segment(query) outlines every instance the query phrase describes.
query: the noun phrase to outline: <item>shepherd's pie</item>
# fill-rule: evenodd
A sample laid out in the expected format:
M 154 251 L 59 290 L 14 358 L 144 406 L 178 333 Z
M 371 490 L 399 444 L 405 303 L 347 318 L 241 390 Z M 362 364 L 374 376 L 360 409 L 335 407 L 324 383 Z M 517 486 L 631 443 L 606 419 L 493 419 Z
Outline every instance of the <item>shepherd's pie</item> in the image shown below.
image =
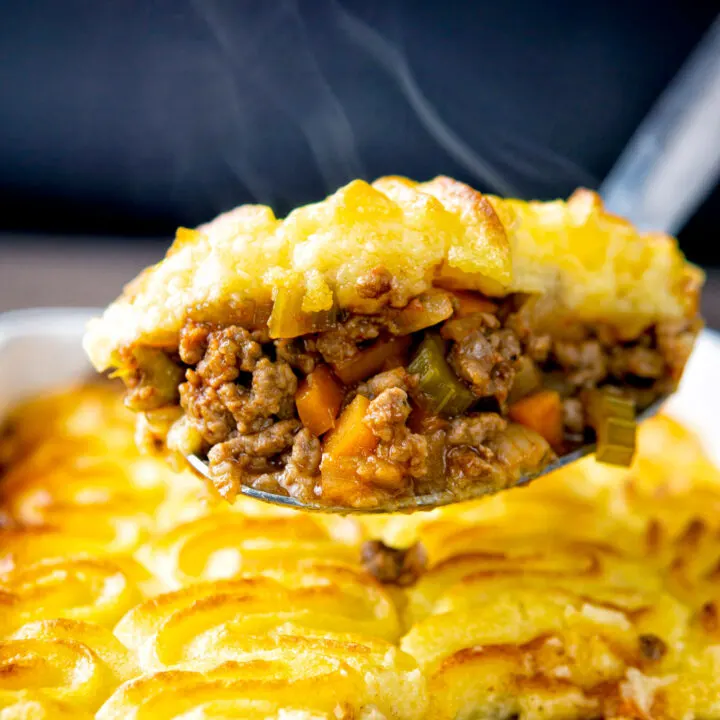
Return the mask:
M 142 273 L 89 329 L 84 345 L 98 371 L 113 369 L 127 383 L 127 405 L 140 413 L 140 441 L 146 447 L 207 458 L 215 487 L 226 499 L 234 499 L 242 485 L 293 496 L 307 503 L 373 508 L 407 496 L 444 492 L 456 496 L 511 487 L 522 475 L 539 470 L 558 455 L 597 437 L 599 458 L 627 466 L 635 447 L 634 414 L 676 386 L 700 325 L 697 313 L 702 273 L 685 261 L 674 239 L 658 233 L 639 233 L 627 222 L 606 213 L 596 193 L 580 189 L 566 202 L 524 202 L 487 196 L 444 176 L 422 184 L 388 176 L 371 184 L 356 180 L 319 203 L 297 209 L 282 221 L 263 206 L 242 206 L 197 229 L 181 229 L 163 261 Z

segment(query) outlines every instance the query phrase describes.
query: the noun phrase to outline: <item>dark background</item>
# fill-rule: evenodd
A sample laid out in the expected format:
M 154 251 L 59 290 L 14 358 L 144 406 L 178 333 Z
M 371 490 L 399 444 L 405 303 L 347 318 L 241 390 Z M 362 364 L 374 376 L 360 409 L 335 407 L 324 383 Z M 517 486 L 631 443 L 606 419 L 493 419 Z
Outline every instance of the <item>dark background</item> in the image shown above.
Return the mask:
M 459 2 L 381 0 L 0 0 L 0 232 L 16 246 L 26 233 L 85 235 L 87 243 L 165 244 L 177 225 L 195 225 L 243 201 L 270 203 L 280 214 L 297 204 L 318 199 L 353 177 L 404 174 L 421 180 L 444 172 L 487 191 L 537 198 L 567 196 L 577 184 L 597 188 L 649 108 L 718 12 L 717 2 L 668 2 L 530 0 Z M 680 235 L 684 251 L 696 262 L 720 265 L 717 228 L 720 220 L 720 197 L 717 189 Z

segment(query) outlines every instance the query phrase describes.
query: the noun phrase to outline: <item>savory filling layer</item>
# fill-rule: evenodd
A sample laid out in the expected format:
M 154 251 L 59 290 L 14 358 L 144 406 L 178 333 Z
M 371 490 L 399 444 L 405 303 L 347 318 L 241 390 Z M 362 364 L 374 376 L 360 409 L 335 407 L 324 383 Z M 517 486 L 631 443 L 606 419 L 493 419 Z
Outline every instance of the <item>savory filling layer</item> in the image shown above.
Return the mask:
M 490 491 L 513 485 L 521 475 L 537 469 L 596 434 L 607 461 L 628 463 L 634 448 L 634 412 L 675 387 L 698 330 L 686 321 L 658 323 L 630 341 L 619 339 L 609 327 L 550 321 L 541 298 L 515 295 L 496 302 L 476 293 L 435 290 L 415 298 L 405 308 L 386 308 L 372 315 L 347 313 L 325 321 L 322 328 L 291 339 L 271 339 L 267 325 L 254 329 L 236 324 L 221 325 L 190 321 L 184 326 L 176 355 L 146 348 L 128 350 L 124 359 L 135 370 L 127 376 L 129 406 L 146 413 L 146 429 L 151 436 L 164 421 L 175 420 L 181 411 L 172 407 L 179 401 L 183 417 L 170 429 L 167 446 L 176 451 L 206 455 L 217 489 L 231 500 L 242 484 L 320 504 L 370 507 L 410 495 L 445 492 L 461 497 L 481 485 Z

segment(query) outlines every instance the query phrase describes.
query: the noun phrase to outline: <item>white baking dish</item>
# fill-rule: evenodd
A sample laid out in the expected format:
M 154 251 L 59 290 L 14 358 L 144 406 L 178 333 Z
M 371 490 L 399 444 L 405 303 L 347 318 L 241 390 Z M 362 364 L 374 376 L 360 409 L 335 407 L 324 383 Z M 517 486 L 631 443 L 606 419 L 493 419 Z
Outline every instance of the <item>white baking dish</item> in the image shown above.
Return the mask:
M 26 397 L 79 380 L 92 374 L 92 369 L 81 348 L 81 339 L 87 320 L 100 311 L 92 309 L 38 308 L 0 314 L 0 417 L 13 404 Z M 720 334 L 705 330 L 700 337 L 678 392 L 667 404 L 666 411 L 698 432 L 708 452 L 720 467 Z

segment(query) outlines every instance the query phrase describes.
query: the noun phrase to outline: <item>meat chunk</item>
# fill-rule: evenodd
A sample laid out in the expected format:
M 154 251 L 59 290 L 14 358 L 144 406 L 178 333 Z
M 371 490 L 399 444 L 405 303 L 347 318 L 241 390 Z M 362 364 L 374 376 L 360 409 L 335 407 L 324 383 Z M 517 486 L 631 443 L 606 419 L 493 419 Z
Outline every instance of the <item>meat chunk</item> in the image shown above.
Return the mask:
M 365 542 L 361 551 L 361 560 L 364 568 L 380 582 L 405 587 L 412 585 L 420 578 L 427 568 L 428 562 L 427 553 L 423 545 L 419 542 L 406 549 L 396 549 L 386 545 L 381 541 L 373 540 Z
M 497 318 L 488 314 L 481 313 L 458 320 L 452 320 L 446 323 L 442 330 L 443 337 L 454 341 L 448 360 L 458 376 L 469 383 L 474 393 L 479 397 L 495 397 L 502 405 L 506 400 L 515 376 L 515 367 L 521 353 L 520 343 L 516 335 L 512 330 L 500 328 Z
M 373 433 L 380 441 L 376 450 L 376 457 L 399 467 L 401 480 L 404 476 L 421 477 L 427 473 L 427 442 L 424 436 L 412 433 L 406 424 L 411 410 L 406 391 L 393 386 L 383 391 L 371 402 L 365 415 L 364 421 Z M 383 468 L 382 463 L 378 466 L 386 471 L 391 469 Z
M 701 320 L 696 319 L 691 321 L 685 320 L 670 320 L 658 323 L 655 331 L 657 347 L 671 371 L 671 376 L 674 381 L 678 381 L 685 365 L 692 351 L 696 335 L 702 326 Z
M 179 344 L 179 354 L 182 361 L 189 365 L 196 365 L 203 357 L 207 349 L 207 345 L 208 337 L 211 331 L 211 326 L 202 323 L 188 322 L 182 329 L 180 333 Z
M 227 408 L 222 398 L 218 395 L 218 391 L 210 386 L 204 386 L 201 377 L 193 370 L 187 370 L 187 381 L 179 386 L 181 405 L 185 411 L 189 420 L 198 431 L 205 442 L 211 445 L 221 442 L 226 439 L 236 426 L 232 413 Z
M 552 345 L 552 341 L 550 335 L 537 334 L 530 332 L 524 344 L 524 348 L 527 355 L 535 362 L 545 362 L 549 355 Z
M 282 360 L 305 375 L 309 375 L 315 368 L 318 360 L 318 356 L 316 352 L 310 351 L 304 346 L 304 342 L 299 339 L 281 339 L 275 341 L 276 355 L 278 360 Z
M 292 446 L 292 450 L 284 472 L 281 477 L 280 483 L 288 492 L 292 496 L 308 502 L 313 499 L 315 485 L 318 479 L 321 457 L 321 444 L 318 438 L 311 433 L 307 428 L 303 428 L 295 435 Z
M 358 351 L 358 344 L 378 338 L 384 323 L 381 316 L 367 315 L 354 315 L 344 322 L 337 325 L 332 329 L 319 334 L 316 341 L 316 348 L 322 355 L 325 361 L 332 364 L 338 363 L 351 357 Z
M 608 366 L 607 357 L 601 343 L 596 340 L 569 341 L 561 340 L 553 343 L 553 356 L 566 373 L 567 380 L 575 386 L 580 387 L 596 385 L 608 375 Z
M 200 324 L 190 324 L 183 330 L 180 352 L 185 361 L 196 361 L 196 368 L 186 371 L 186 382 L 180 386 L 180 401 L 190 423 L 200 434 L 204 443 L 211 448 L 208 457 L 212 474 L 223 479 L 219 486 L 232 496 L 241 482 L 251 483 L 262 473 L 270 475 L 278 470 L 278 460 L 292 445 L 300 424 L 294 417 L 294 396 L 297 389 L 297 380 L 289 363 L 282 359 L 273 362 L 263 354 L 262 345 L 244 328 L 232 326 L 214 330 Z
M 446 469 L 448 485 L 454 492 L 466 491 L 469 487 L 491 481 L 496 474 L 497 466 L 495 455 L 489 448 L 482 446 L 477 448 L 464 445 L 448 449 L 446 456 Z
M 526 298 L 517 310 L 508 315 L 504 323 L 504 327 L 513 330 L 520 341 L 525 353 L 535 362 L 542 363 L 548 359 L 552 344 L 551 338 L 549 334 L 539 332 L 534 328 L 539 298 L 535 297 Z M 511 299 L 511 303 L 518 302 Z
M 299 421 L 293 419 L 277 422 L 257 433 L 248 434 L 232 433 L 229 439 L 213 446 L 208 453 L 208 459 L 211 476 L 216 479 L 218 490 L 229 500 L 233 500 L 241 485 L 261 486 L 276 489 L 278 471 L 276 458 L 289 449 L 293 443 L 293 439 L 300 426 Z
M 563 419 L 565 428 L 571 433 L 579 435 L 583 433 L 585 428 L 585 416 L 582 401 L 578 398 L 565 398 L 563 401 Z
M 294 412 L 294 396 L 297 389 L 297 379 L 289 365 L 285 361 L 272 362 L 267 358 L 262 358 L 258 363 L 252 375 L 251 390 L 246 402 L 239 405 L 234 415 L 240 431 L 245 432 L 256 426 L 257 422 L 261 422 L 272 416 L 276 416 L 281 419 L 291 417 Z
M 392 288 L 392 275 L 386 268 L 379 266 L 359 278 L 356 283 L 356 288 L 359 296 L 363 298 L 372 299 L 378 299 L 390 292 Z
M 618 378 L 624 378 L 628 375 L 645 379 L 659 379 L 665 374 L 665 361 L 658 351 L 648 347 L 635 346 L 628 348 L 617 347 L 612 350 L 609 361 L 609 369 L 612 375 Z
M 447 477 L 451 486 L 456 490 L 464 489 L 480 480 L 493 477 L 496 469 L 495 455 L 486 445 L 487 441 L 506 429 L 508 422 L 496 413 L 477 413 L 464 417 L 456 418 L 451 421 L 446 431 L 445 444 L 447 449 L 445 461 Z
M 487 413 L 478 413 L 453 419 L 449 424 L 446 441 L 448 445 L 453 446 L 465 445 L 477 448 L 481 447 L 487 438 L 507 428 L 507 422 L 498 413 Z
M 203 358 L 197 363 L 196 371 L 206 384 L 217 389 L 221 385 L 235 380 L 241 371 L 252 372 L 262 355 L 261 345 L 252 339 L 249 332 L 243 328 L 235 326 L 230 327 L 208 333 L 206 349 Z M 191 357 L 195 356 L 190 352 Z
M 398 387 L 392 387 L 383 391 L 371 402 L 365 415 L 364 421 L 375 435 L 382 441 L 387 443 L 392 440 L 397 429 L 405 423 L 411 411 L 406 392 Z
M 244 434 L 236 433 L 232 438 L 210 450 L 209 457 L 212 461 L 214 452 L 225 453 L 225 449 L 217 450 L 225 446 L 231 451 L 234 456 L 246 455 L 254 457 L 269 458 L 281 453 L 292 445 L 294 436 L 300 427 L 300 421 L 293 419 L 276 422 L 258 433 Z
M 188 370 L 188 382 L 180 387 L 181 403 L 190 418 L 195 420 L 199 431 L 205 435 L 202 423 L 211 423 L 222 433 L 221 421 L 226 427 L 225 437 L 236 428 L 243 433 L 254 433 L 266 427 L 273 416 L 284 420 L 294 415 L 294 395 L 297 389 L 297 379 L 288 364 L 281 361 L 273 364 L 268 358 L 261 358 L 253 372 L 250 389 L 234 382 L 227 382 L 216 388 L 211 384 L 206 384 L 196 371 Z M 214 440 L 206 439 L 210 442 L 218 442 L 217 433 L 213 433 Z
M 375 398 L 387 389 L 398 388 L 408 393 L 414 384 L 413 376 L 408 374 L 405 368 L 400 367 L 377 374 L 358 386 L 357 392 L 371 399 Z

